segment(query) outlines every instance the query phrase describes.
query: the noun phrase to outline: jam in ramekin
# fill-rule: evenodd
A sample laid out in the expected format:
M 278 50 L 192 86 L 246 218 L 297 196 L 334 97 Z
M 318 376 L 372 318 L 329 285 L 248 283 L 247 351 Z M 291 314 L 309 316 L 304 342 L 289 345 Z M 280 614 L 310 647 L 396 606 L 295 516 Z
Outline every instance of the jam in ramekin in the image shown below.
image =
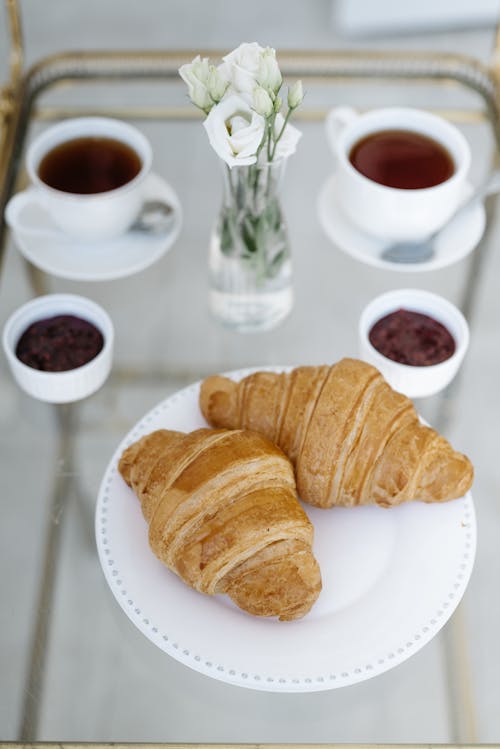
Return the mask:
M 383 355 L 392 360 L 406 365 L 417 366 L 428 366 L 440 363 L 448 359 L 454 354 L 456 347 L 454 338 L 445 326 L 433 318 L 425 314 L 405 309 L 399 309 L 380 319 L 374 324 L 369 333 L 369 340 L 373 347 Z
M 97 327 L 88 321 L 73 315 L 65 314 L 39 320 L 31 324 L 20 337 L 16 347 L 16 355 L 21 362 L 35 369 L 50 372 L 60 372 L 74 369 L 87 363 L 96 357 L 104 346 L 104 337 Z

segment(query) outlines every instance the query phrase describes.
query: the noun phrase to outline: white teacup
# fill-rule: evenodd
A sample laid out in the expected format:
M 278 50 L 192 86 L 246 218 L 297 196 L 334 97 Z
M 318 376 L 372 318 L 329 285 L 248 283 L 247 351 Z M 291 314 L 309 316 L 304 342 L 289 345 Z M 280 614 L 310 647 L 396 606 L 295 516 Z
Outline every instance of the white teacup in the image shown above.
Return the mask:
M 32 185 L 12 198 L 7 207 L 6 214 L 7 223 L 16 231 L 34 233 L 37 229 L 23 221 L 23 211 L 27 206 L 36 205 L 47 211 L 56 227 L 70 236 L 82 240 L 98 241 L 116 237 L 127 231 L 137 217 L 144 201 L 144 182 L 151 170 L 152 160 L 152 149 L 147 139 L 138 129 L 120 120 L 97 117 L 86 117 L 66 120 L 47 129 L 32 142 L 27 152 L 26 165 Z M 41 161 L 55 147 L 67 141 L 88 136 L 110 138 L 126 144 L 135 151 L 141 162 L 140 170 L 133 179 L 118 188 L 93 194 L 77 194 L 55 189 L 42 181 L 38 172 Z
M 385 108 L 361 114 L 348 107 L 340 107 L 330 111 L 326 119 L 326 130 L 328 139 L 335 157 L 335 170 L 337 199 L 342 210 L 353 223 L 367 233 L 389 240 L 410 240 L 424 238 L 444 225 L 458 207 L 464 196 L 466 180 L 471 158 L 468 143 L 458 129 L 442 118 L 424 111 L 410 108 Z M 350 151 L 356 143 L 373 133 L 387 130 L 403 130 L 415 132 L 431 138 L 444 146 L 453 159 L 455 170 L 451 177 L 437 185 L 427 188 L 403 189 L 386 186 L 367 178 L 352 165 L 349 159 Z

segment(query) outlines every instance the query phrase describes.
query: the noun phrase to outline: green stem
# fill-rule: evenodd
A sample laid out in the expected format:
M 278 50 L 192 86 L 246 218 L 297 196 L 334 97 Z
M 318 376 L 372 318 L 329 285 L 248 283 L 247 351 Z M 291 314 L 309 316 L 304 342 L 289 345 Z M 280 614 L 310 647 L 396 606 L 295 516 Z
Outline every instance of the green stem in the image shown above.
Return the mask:
M 272 160 L 272 148 L 274 128 L 276 116 L 276 112 L 273 112 L 270 116 L 267 121 L 267 158 L 268 162 Z
M 228 179 L 230 187 L 231 194 L 233 198 L 235 205 L 237 202 L 236 193 L 232 179 L 232 175 L 231 168 L 226 163 L 226 167 L 228 175 Z
M 274 146 L 269 160 L 273 160 L 276 150 L 277 145 L 283 134 L 290 117 L 293 111 L 293 108 L 289 108 L 285 118 L 283 124 L 277 137 L 274 141 Z
M 256 207 L 257 201 L 257 193 L 258 187 L 259 173 L 258 162 L 260 154 L 266 143 L 268 133 L 267 132 L 267 123 L 266 123 L 263 131 L 263 135 L 260 143 L 256 152 L 255 172 L 253 182 L 253 201 L 254 207 Z M 252 174 L 250 170 L 250 175 Z
M 258 160 L 261 152 L 266 142 L 267 132 L 267 124 L 266 124 L 263 131 L 263 135 L 260 143 L 256 152 L 256 163 L 258 163 Z
M 269 199 L 271 182 L 271 172 L 272 168 L 270 163 L 268 163 L 267 168 L 266 192 L 266 201 L 270 200 Z
M 267 157 L 268 163 L 271 159 L 271 151 L 272 133 L 272 129 L 274 125 L 274 118 L 275 117 L 271 116 L 267 124 Z

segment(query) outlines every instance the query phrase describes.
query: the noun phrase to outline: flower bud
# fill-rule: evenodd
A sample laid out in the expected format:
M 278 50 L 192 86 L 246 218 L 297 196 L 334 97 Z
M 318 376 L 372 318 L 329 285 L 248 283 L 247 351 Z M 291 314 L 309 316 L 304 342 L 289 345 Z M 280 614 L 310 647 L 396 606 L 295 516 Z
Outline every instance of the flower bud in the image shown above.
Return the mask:
M 224 95 L 230 82 L 226 81 L 215 66 L 211 65 L 209 71 L 207 82 L 207 87 L 209 94 L 214 102 L 218 103 Z
M 253 92 L 253 109 L 260 115 L 266 118 L 270 116 L 273 112 L 273 103 L 270 96 L 264 88 L 257 86 Z
M 267 47 L 261 55 L 256 79 L 258 84 L 262 87 L 269 93 L 276 94 L 281 86 L 282 82 L 282 77 L 275 55 L 275 49 Z
M 207 113 L 213 105 L 213 102 L 207 88 L 201 83 L 195 80 L 190 88 L 189 94 L 192 101 L 195 105 Z
M 298 80 L 292 87 L 288 89 L 288 106 L 290 109 L 294 109 L 298 107 L 302 102 L 304 94 L 303 91 L 302 81 Z
M 201 59 L 199 55 L 189 64 L 182 65 L 178 72 L 187 85 L 190 98 L 194 104 L 205 111 L 209 111 L 213 103 L 208 91 L 207 86 L 210 73 L 210 68 L 208 58 Z
M 202 58 L 198 54 L 191 63 L 183 65 L 179 70 L 180 75 L 188 85 L 195 80 L 204 84 L 207 82 L 209 74 L 209 62 L 208 58 Z
M 282 101 L 281 97 L 277 96 L 274 102 L 274 111 L 275 113 L 279 113 L 281 109 L 282 105 Z

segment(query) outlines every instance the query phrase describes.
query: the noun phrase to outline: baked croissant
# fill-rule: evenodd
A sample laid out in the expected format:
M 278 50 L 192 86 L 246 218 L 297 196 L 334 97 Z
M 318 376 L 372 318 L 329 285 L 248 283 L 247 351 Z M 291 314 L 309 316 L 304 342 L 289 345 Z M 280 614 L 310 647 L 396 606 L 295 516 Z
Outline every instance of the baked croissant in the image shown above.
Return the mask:
M 145 436 L 125 450 L 119 462 L 119 472 L 139 498 L 144 516 L 149 525 L 149 543 L 156 556 L 191 587 L 205 594 L 226 593 L 242 609 L 259 616 L 277 616 L 282 620 L 296 619 L 307 613 L 321 591 L 320 571 L 312 552 L 313 528 L 296 497 L 293 469 L 285 455 L 264 437 L 254 432 L 200 429 L 188 434 L 173 431 L 159 430 Z
M 445 501 L 463 496 L 472 484 L 473 468 L 467 457 L 453 450 L 449 443 L 433 429 L 421 424 L 412 402 L 405 396 L 394 391 L 373 366 L 355 359 L 344 359 L 332 366 L 300 367 L 286 373 L 257 372 L 237 383 L 220 376 L 209 377 L 201 384 L 200 407 L 208 423 L 217 427 L 253 429 L 264 435 L 280 447 L 294 464 L 299 496 L 306 502 L 321 507 L 377 504 L 386 507 L 417 499 L 427 502 Z

